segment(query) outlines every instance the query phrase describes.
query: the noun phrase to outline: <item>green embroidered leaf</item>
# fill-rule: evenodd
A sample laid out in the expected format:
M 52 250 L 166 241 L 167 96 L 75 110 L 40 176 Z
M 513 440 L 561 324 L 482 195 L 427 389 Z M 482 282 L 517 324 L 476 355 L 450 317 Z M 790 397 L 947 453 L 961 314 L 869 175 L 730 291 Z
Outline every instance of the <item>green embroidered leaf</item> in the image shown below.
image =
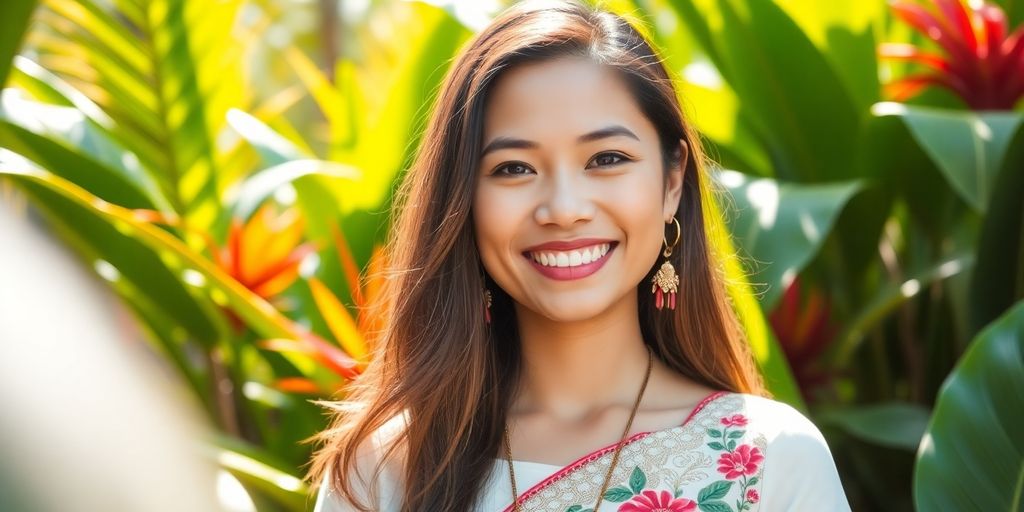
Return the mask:
M 703 502 L 699 502 L 698 505 L 702 512 L 733 512 L 732 508 L 725 502 L 716 500 L 716 501 Z
M 700 490 L 697 500 L 700 504 L 711 500 L 716 500 L 722 498 L 727 494 L 734 482 L 726 480 L 721 480 L 712 483 Z
M 729 439 L 736 439 L 741 437 L 744 435 L 745 431 L 739 430 L 738 431 L 734 431 L 729 433 L 728 436 Z
M 681 487 L 677 487 L 679 488 L 676 488 L 673 494 L 674 499 L 675 498 L 679 498 L 683 493 L 683 489 Z
M 716 441 L 717 442 L 714 442 L 708 443 L 708 446 L 716 450 L 724 450 L 725 446 L 721 443 Z
M 709 430 L 707 432 L 709 436 L 716 438 L 718 438 L 722 437 L 722 431 L 721 431 L 717 429 L 707 429 Z
M 646 476 L 639 466 L 634 468 L 634 469 L 630 477 L 629 483 L 633 494 L 639 493 L 643 489 L 646 484 Z
M 752 486 L 757 483 L 759 479 L 758 478 L 757 476 L 753 476 L 755 477 L 751 477 L 747 482 L 747 487 Z
M 629 500 L 635 494 L 629 489 L 621 486 L 617 486 L 607 490 L 604 495 L 604 499 L 613 502 L 623 502 Z
M 574 505 L 570 507 L 564 512 L 581 512 L 582 508 L 582 505 Z
M 734 440 L 730 440 L 728 443 L 728 449 L 729 451 L 733 451 L 734 450 L 736 445 L 736 441 Z

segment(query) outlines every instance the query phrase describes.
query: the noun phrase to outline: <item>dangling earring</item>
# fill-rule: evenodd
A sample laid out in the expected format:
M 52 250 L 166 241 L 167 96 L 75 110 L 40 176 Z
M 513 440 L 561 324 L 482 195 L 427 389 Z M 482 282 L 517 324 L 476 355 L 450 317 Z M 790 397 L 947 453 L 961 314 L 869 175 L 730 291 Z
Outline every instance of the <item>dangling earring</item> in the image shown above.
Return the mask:
M 666 260 L 652 279 L 652 291 L 655 295 L 655 307 L 660 310 L 665 306 L 666 299 L 665 294 L 667 294 L 667 304 L 670 309 L 675 309 L 677 291 L 679 283 L 679 279 L 671 262 Z M 673 220 L 677 228 L 677 236 L 671 246 L 668 245 L 667 239 L 664 239 L 665 247 L 662 254 L 667 258 L 671 256 L 673 247 L 677 244 L 681 235 L 681 228 L 677 219 L 673 216 Z
M 491 322 L 490 308 L 492 303 L 492 298 L 491 291 L 485 287 L 484 291 L 485 307 L 485 320 L 487 324 L 490 324 Z

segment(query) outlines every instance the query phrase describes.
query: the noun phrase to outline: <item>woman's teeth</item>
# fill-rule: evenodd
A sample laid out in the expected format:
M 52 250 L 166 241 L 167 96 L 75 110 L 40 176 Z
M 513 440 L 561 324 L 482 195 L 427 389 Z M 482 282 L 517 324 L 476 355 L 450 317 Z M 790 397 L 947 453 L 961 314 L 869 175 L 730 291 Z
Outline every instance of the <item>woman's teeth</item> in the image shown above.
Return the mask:
M 603 257 L 610 249 L 610 242 L 570 251 L 545 251 L 531 252 L 530 257 L 539 264 L 550 267 L 573 267 L 590 263 Z

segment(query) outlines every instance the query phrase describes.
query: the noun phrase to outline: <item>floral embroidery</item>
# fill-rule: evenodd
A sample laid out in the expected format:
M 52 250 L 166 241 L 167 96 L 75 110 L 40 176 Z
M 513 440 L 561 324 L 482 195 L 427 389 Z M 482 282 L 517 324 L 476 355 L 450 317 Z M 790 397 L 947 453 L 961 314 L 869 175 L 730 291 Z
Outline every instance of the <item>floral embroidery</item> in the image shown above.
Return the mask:
M 720 418 L 720 423 L 724 428 L 708 428 L 705 433 L 708 447 L 721 452 L 717 461 L 717 469 L 723 478 L 701 488 L 695 497 L 682 497 L 688 492 L 681 486 L 672 491 L 663 489 L 647 489 L 648 477 L 640 466 L 634 468 L 627 482 L 612 487 L 605 492 L 603 499 L 615 503 L 622 503 L 617 512 L 699 512 L 740 512 L 748 510 L 760 500 L 759 493 L 753 486 L 758 482 L 765 458 L 760 448 L 747 443 L 739 444 L 747 431 L 737 428 L 747 426 L 748 418 L 740 413 Z M 733 506 L 725 501 L 734 485 L 738 484 L 738 495 Z M 565 512 L 594 512 L 578 504 L 568 508 Z
M 758 502 L 759 498 L 759 495 L 756 489 L 750 488 L 752 489 L 748 489 L 746 497 L 748 502 L 754 503 Z
M 687 512 L 696 511 L 697 507 L 697 503 L 692 500 L 681 498 L 675 498 L 668 491 L 663 490 L 658 493 L 652 490 L 644 490 L 641 494 L 634 496 L 631 501 L 619 507 L 619 512 Z
M 724 474 L 727 479 L 735 479 L 744 475 L 751 475 L 756 473 L 758 469 L 758 463 L 764 459 L 760 452 L 759 448 L 744 444 L 736 448 L 735 452 L 722 454 L 718 461 L 719 466 L 718 471 Z
M 747 420 L 745 416 L 741 414 L 735 414 L 729 417 L 724 417 L 720 420 L 722 424 L 728 426 L 747 426 Z
M 714 508 L 705 509 L 702 502 L 701 510 L 707 511 L 744 511 L 759 501 L 759 494 L 751 487 L 759 481 L 759 477 L 750 475 L 757 475 L 765 458 L 760 449 L 745 443 L 737 446 L 737 440 L 744 436 L 745 430 L 729 430 L 729 428 L 746 426 L 748 421 L 743 414 L 736 414 L 721 418 L 720 423 L 726 427 L 722 429 L 708 429 L 706 433 L 713 440 L 706 445 L 713 449 L 723 451 L 718 460 L 718 470 L 727 479 L 716 482 L 725 486 L 725 490 L 719 498 L 727 494 L 733 483 L 739 483 L 740 492 L 734 509 L 722 501 L 716 501 Z M 732 482 L 738 478 L 739 482 Z

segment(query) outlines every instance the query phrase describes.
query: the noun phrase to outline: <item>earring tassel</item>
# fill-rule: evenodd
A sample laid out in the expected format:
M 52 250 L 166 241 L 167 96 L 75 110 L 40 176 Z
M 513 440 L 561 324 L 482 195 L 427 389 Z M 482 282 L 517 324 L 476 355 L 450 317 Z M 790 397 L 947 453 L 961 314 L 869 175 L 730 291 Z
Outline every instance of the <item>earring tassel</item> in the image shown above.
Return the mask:
M 676 293 L 678 289 L 679 279 L 675 272 L 674 268 L 669 261 L 665 261 L 659 270 L 652 279 L 652 291 L 655 295 L 655 307 L 660 310 L 666 306 L 666 299 L 665 295 L 667 294 L 667 306 L 671 309 L 675 310 L 676 298 Z

